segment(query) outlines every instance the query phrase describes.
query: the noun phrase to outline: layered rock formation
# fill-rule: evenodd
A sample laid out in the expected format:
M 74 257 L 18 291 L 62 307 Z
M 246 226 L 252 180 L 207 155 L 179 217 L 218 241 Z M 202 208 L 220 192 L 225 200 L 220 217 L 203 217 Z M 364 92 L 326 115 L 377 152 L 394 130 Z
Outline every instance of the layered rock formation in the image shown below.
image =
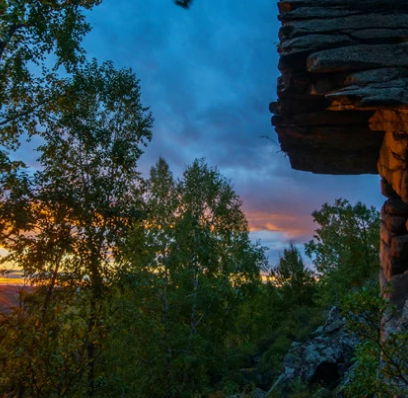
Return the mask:
M 282 26 L 279 33 L 280 70 L 282 74 L 278 80 L 278 101 L 271 104 L 272 118 L 283 151 L 288 154 L 293 168 L 323 174 L 380 174 L 382 178 L 382 192 L 388 199 L 382 210 L 381 257 L 382 268 L 381 277 L 384 295 L 389 295 L 392 301 L 401 308 L 408 297 L 408 100 L 408 0 L 289 0 L 278 2 Z M 390 294 L 385 285 L 392 285 Z

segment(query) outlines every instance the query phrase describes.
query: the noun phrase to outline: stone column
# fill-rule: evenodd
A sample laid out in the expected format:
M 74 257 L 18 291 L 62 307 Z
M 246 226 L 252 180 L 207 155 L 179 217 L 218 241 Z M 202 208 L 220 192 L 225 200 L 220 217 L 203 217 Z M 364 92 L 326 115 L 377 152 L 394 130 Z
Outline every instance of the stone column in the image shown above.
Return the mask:
M 406 329 L 408 317 L 408 219 L 408 206 L 395 191 L 387 180 L 383 178 L 381 181 L 381 188 L 382 194 L 388 198 L 384 204 L 381 211 L 380 246 L 380 259 L 381 265 L 379 278 L 382 294 L 384 298 L 388 298 L 391 304 L 396 306 L 397 311 L 383 314 L 381 329 L 381 336 L 383 344 L 393 339 L 393 333 Z M 381 361 L 380 369 L 386 366 L 387 358 L 383 357 L 384 361 Z M 391 382 L 380 373 L 378 377 L 382 377 L 384 383 Z M 401 381 L 397 379 L 392 382 L 397 384 Z M 402 396 L 398 396 L 394 398 L 405 398 Z
M 383 178 L 381 182 L 382 194 L 388 198 L 384 204 L 381 211 L 380 256 L 381 263 L 380 276 L 381 289 L 384 297 L 389 298 L 392 304 L 394 304 L 401 310 L 408 297 L 408 234 L 407 230 L 408 212 L 408 206 L 394 190 L 390 184 Z
M 408 170 L 408 111 L 401 110 L 378 110 L 370 120 L 370 129 L 385 131 L 384 139 L 380 151 L 378 166 L 379 173 L 382 177 L 381 184 L 381 193 L 388 198 L 384 204 L 381 213 L 381 227 L 380 256 L 381 263 L 380 280 L 383 296 L 389 298 L 392 304 L 396 305 L 398 309 L 402 310 L 408 298 Z

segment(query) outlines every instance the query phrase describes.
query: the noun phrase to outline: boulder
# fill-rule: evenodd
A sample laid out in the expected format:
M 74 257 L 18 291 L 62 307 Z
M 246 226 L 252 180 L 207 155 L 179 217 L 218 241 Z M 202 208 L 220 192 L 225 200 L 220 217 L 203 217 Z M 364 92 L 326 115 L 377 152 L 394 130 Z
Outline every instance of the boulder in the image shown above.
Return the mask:
M 349 332 L 346 326 L 346 321 L 341 315 L 341 310 L 337 307 L 333 307 L 329 314 L 325 325 L 317 329 L 313 334 L 309 340 L 302 344 L 294 343 L 284 359 L 284 371 L 270 391 L 271 392 L 275 389 L 285 389 L 285 385 L 297 380 L 311 385 L 316 384 L 320 385 L 330 390 L 334 389 L 341 381 L 351 366 L 355 348 L 359 341 L 357 337 Z

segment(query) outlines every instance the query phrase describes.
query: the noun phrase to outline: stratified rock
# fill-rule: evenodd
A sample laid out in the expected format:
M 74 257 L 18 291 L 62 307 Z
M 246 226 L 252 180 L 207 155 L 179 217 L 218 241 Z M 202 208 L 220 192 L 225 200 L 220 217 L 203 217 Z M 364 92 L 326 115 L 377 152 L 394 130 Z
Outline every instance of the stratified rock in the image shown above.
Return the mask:
M 398 80 L 401 76 L 401 68 L 379 68 L 377 69 L 373 69 L 351 73 L 352 74 L 348 74 L 344 81 L 345 86 L 358 85 L 363 85 L 373 83 L 381 83 Z
M 300 20 L 284 23 L 279 33 L 279 37 L 281 41 L 289 40 L 295 37 L 322 33 L 331 34 L 348 33 L 359 30 L 366 29 L 405 29 L 408 25 L 408 15 L 404 13 L 396 14 L 391 14 L 363 13 L 360 15 L 356 15 L 334 18 L 327 18 L 317 19 L 311 18 L 307 20 Z M 325 12 L 327 12 L 332 7 L 328 7 Z
M 408 43 L 401 43 L 392 45 L 388 44 L 374 45 L 363 44 L 337 48 L 323 51 L 316 52 L 309 56 L 307 60 L 307 70 L 310 72 L 332 72 L 367 69 L 373 68 L 396 67 L 394 66 L 404 67 L 408 67 Z M 406 19 L 408 23 L 408 15 Z
M 387 293 L 388 288 L 389 289 L 388 281 L 386 277 L 385 276 L 383 268 L 381 268 L 379 272 L 379 281 L 381 293 L 384 298 Z
M 382 221 L 380 225 L 380 237 L 381 241 L 385 243 L 388 247 L 391 243 L 391 239 L 398 235 L 389 231 L 386 226 L 384 222 Z
M 361 10 L 357 10 L 340 8 L 328 8 L 306 7 L 300 7 L 293 10 L 280 15 L 278 17 L 280 21 L 285 22 L 296 20 L 302 20 L 315 19 L 317 18 L 322 19 L 344 17 L 359 14 L 361 14 Z
M 408 289 L 408 223 L 408 1 L 402 0 L 278 0 L 279 18 L 282 24 L 279 34 L 280 69 L 282 73 L 277 88 L 278 100 L 270 109 L 275 115 L 271 121 L 276 130 L 282 150 L 288 155 L 292 168 L 322 174 L 348 174 L 379 173 L 382 179 L 381 190 L 388 199 L 382 210 L 381 239 L 380 244 L 382 293 L 387 296 L 387 282 L 391 287 L 390 301 L 402 306 Z M 314 349 L 305 347 L 299 354 L 311 362 L 313 358 L 326 357 L 328 364 L 333 363 L 331 351 L 325 348 Z M 305 373 L 302 378 L 311 379 Z
M 341 110 L 342 107 L 349 110 L 370 110 L 375 109 L 375 107 L 388 105 L 389 106 L 405 106 L 408 102 L 408 93 L 406 89 L 408 85 L 408 79 L 404 79 L 397 82 L 373 83 L 367 85 L 363 87 L 359 86 L 352 86 L 327 94 L 326 98 L 332 99 L 333 103 L 330 107 L 331 110 Z
M 321 112 L 315 112 L 301 113 L 289 116 L 277 115 L 272 118 L 273 123 L 277 128 L 282 127 L 292 127 L 305 126 L 309 127 L 314 126 L 322 126 L 333 125 L 337 128 L 343 128 L 342 132 L 346 131 L 348 135 L 353 133 L 348 127 L 348 131 L 342 126 L 347 126 L 351 125 L 355 127 L 361 135 L 368 135 L 375 140 L 383 140 L 383 134 L 374 134 L 371 130 L 367 128 L 367 123 L 373 112 L 347 112 L 323 111 Z M 354 136 L 358 139 L 357 132 L 354 132 Z M 375 145 L 376 149 L 378 146 L 378 141 Z M 327 132 L 325 128 L 322 132 Z
M 332 48 L 341 46 L 348 45 L 356 44 L 356 41 L 351 38 L 347 35 L 321 35 L 316 34 L 310 35 L 297 37 L 289 40 L 283 41 L 279 48 L 279 52 L 285 55 L 291 55 L 304 52 L 309 53 L 327 48 Z
M 336 126 L 330 127 L 326 125 L 321 126 L 315 125 L 304 126 L 286 125 L 282 124 L 276 127 L 276 131 L 283 151 L 289 151 L 292 146 L 296 147 L 298 146 L 303 147 L 306 145 L 319 147 L 321 145 L 334 150 L 340 148 L 344 151 L 351 152 L 376 150 L 383 137 L 381 133 L 373 132 L 364 125 L 344 125 L 340 124 Z
M 366 12 L 375 11 L 379 12 L 384 11 L 395 10 L 396 12 L 401 11 L 408 10 L 408 6 L 406 2 L 399 0 L 360 0 L 357 2 L 354 0 L 287 0 L 289 1 L 282 0 L 278 3 L 279 11 L 283 14 L 295 10 L 301 7 L 338 8 L 358 10 Z
M 388 180 L 396 193 L 408 204 L 408 180 L 402 172 L 408 165 L 400 148 L 408 149 L 408 141 L 400 143 L 395 139 L 389 139 L 397 132 L 407 135 L 408 117 L 408 2 L 397 0 L 292 0 L 278 2 L 282 26 L 279 33 L 280 68 L 282 75 L 278 80 L 278 101 L 272 110 L 276 116 L 272 121 L 276 128 L 283 151 L 287 153 L 293 168 L 325 174 L 344 174 L 379 173 Z M 348 126 L 350 132 L 342 133 L 340 126 Z M 362 142 L 365 142 L 366 148 L 362 151 Z M 370 137 L 369 130 L 374 134 Z M 361 117 L 355 115 L 361 112 Z
M 337 175 L 350 174 L 350 169 L 352 169 L 354 174 L 377 174 L 376 163 L 378 159 L 378 153 L 375 151 L 345 151 L 340 150 L 326 151 L 319 151 L 314 147 L 305 146 L 304 148 L 300 147 L 292 147 L 290 152 L 293 156 L 289 157 L 291 167 L 296 170 L 307 170 L 317 174 L 328 174 Z

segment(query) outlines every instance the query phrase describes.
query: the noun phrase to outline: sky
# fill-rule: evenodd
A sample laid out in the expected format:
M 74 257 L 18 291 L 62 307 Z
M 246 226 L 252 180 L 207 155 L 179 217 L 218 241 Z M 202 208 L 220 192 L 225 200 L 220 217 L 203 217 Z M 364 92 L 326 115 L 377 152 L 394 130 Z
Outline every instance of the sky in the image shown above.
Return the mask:
M 182 170 L 196 158 L 204 157 L 210 165 L 217 166 L 222 174 L 230 180 L 243 202 L 243 208 L 249 221 L 252 239 L 261 239 L 263 244 L 270 247 L 270 260 L 273 265 L 288 242 L 293 241 L 301 248 L 303 243 L 311 239 L 315 227 L 311 214 L 325 202 L 333 203 L 336 198 L 343 197 L 353 202 L 360 201 L 379 208 L 382 204 L 378 176 L 325 176 L 292 170 L 287 157 L 280 151 L 276 134 L 271 126 L 268 104 L 276 98 L 276 81 L 279 74 L 277 48 L 279 26 L 276 1 L 266 0 L 196 0 L 189 12 L 175 6 L 171 0 L 103 0 L 102 4 L 86 14 L 93 29 L 85 38 L 84 45 L 89 58 L 95 57 L 100 62 L 112 60 L 117 68 L 131 67 L 141 81 L 143 105 L 150 107 L 154 117 L 153 138 L 140 162 L 141 169 L 146 174 L 160 156 L 164 157 L 177 177 L 181 176 Z
M 173 5 L 171 0 L 106 0 L 87 14 L 93 29 L 83 43 L 89 57 L 96 57 L 99 61 L 112 60 L 116 67 L 131 67 L 141 81 L 143 104 L 150 107 L 155 119 L 153 137 L 139 164 L 145 174 L 161 155 L 166 159 L 176 176 L 180 176 L 184 167 L 198 157 L 204 157 L 210 165 L 217 166 L 222 174 L 230 180 L 243 201 L 243 208 L 249 221 L 253 239 L 259 239 L 270 248 L 270 258 L 273 263 L 287 243 L 293 241 L 300 245 L 311 239 L 315 227 L 311 214 L 325 202 L 332 203 L 339 197 L 380 207 L 383 201 L 380 191 L 378 176 L 326 176 L 292 170 L 288 159 L 278 146 L 277 137 L 270 123 L 269 103 L 276 99 L 276 80 L 279 75 L 277 47 L 279 26 L 276 1 L 266 0 L 195 0 L 189 12 Z

